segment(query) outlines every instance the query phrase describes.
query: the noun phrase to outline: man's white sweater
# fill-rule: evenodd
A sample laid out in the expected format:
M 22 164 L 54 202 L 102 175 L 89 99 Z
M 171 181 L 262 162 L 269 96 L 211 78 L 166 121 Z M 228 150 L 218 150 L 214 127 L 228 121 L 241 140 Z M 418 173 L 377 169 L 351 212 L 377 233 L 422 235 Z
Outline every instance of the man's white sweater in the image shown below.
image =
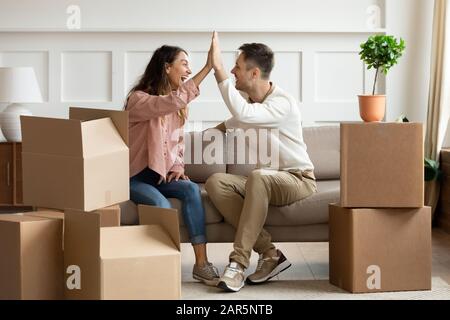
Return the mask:
M 273 90 L 265 99 L 262 103 L 251 103 L 245 100 L 239 92 L 234 86 L 231 79 L 226 79 L 218 84 L 223 99 L 231 113 L 232 117 L 224 122 L 227 129 L 254 129 L 258 130 L 262 129 L 266 129 L 272 133 L 267 135 L 270 144 L 277 143 L 279 153 L 277 166 L 269 165 L 262 165 L 258 155 L 257 163 L 259 167 L 265 167 L 284 171 L 299 170 L 314 170 L 313 165 L 307 153 L 307 147 L 303 140 L 301 121 L 301 114 L 296 100 L 290 95 L 280 88 L 273 85 Z

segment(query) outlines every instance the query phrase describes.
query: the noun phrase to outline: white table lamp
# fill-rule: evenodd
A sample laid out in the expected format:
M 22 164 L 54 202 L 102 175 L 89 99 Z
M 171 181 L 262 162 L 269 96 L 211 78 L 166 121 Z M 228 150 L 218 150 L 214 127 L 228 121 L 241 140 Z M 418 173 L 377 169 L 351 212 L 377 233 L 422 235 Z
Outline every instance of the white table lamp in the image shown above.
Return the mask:
M 4 111 L 0 115 L 0 127 L 5 137 L 8 141 L 19 142 L 22 140 L 21 132 L 20 119 L 20 115 L 32 115 L 25 104 L 28 103 L 38 103 L 42 102 L 42 98 L 41 94 L 34 70 L 32 67 L 0 67 L 0 102 L 10 103 Z

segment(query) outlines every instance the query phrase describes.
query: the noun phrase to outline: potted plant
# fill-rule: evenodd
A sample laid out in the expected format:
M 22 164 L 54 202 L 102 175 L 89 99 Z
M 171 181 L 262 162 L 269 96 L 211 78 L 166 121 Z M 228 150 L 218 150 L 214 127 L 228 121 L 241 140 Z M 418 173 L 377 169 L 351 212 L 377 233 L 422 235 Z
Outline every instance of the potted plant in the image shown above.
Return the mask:
M 375 94 L 377 80 L 380 72 L 382 72 L 386 75 L 392 66 L 396 64 L 401 56 L 405 47 L 405 43 L 403 39 L 398 40 L 392 36 L 388 35 L 373 35 L 368 38 L 368 40 L 360 45 L 361 49 L 359 53 L 361 59 L 367 66 L 368 70 L 372 68 L 376 71 L 371 95 L 358 95 L 360 114 L 361 117 L 365 122 L 380 121 L 384 118 L 386 101 L 386 95 Z

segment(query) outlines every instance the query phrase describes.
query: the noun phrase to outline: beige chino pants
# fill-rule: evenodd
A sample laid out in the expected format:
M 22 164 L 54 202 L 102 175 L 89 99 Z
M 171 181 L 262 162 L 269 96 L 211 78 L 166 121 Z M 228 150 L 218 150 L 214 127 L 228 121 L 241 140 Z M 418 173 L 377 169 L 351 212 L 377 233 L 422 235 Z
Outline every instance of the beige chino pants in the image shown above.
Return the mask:
M 211 200 L 227 222 L 231 224 L 236 230 L 234 245 L 234 250 L 230 255 L 230 261 L 238 262 L 248 269 L 252 249 L 261 254 L 275 247 L 271 241 L 271 236 L 263 227 L 266 220 L 269 205 L 284 206 L 305 198 L 316 192 L 317 188 L 313 173 L 309 171 L 300 172 L 270 171 L 262 169 L 253 170 L 248 177 L 222 173 L 216 173 L 208 178 L 205 187 Z

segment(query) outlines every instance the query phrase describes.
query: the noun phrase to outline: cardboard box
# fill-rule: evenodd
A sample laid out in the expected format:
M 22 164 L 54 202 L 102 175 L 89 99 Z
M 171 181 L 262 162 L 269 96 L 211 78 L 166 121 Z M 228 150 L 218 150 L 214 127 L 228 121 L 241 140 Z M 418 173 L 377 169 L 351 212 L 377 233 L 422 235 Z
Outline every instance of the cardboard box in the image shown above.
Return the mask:
M 2 214 L 0 218 L 0 300 L 9 299 L 26 299 L 39 300 L 64 299 L 63 280 L 63 263 L 62 234 L 63 224 L 61 219 L 51 219 L 34 216 L 11 214 Z
M 423 290 L 431 290 L 431 207 L 408 209 L 385 209 L 345 208 L 335 205 L 329 205 L 329 226 L 330 230 L 329 243 L 329 268 L 330 282 L 335 285 L 348 291 L 356 293 L 392 291 Z
M 165 209 L 147 206 L 138 206 L 141 225 L 137 226 L 109 227 L 105 228 L 100 227 L 100 217 L 97 213 L 88 214 L 78 211 L 69 210 L 65 211 L 65 248 L 64 255 L 66 273 L 65 278 L 65 295 L 67 299 L 179 299 L 181 295 L 181 274 L 179 228 L 177 211 L 173 209 Z
M 25 116 L 21 116 L 22 142 L 23 180 L 23 201 L 28 205 L 61 209 L 69 208 L 85 211 L 91 211 L 129 200 L 129 161 L 128 138 L 128 114 L 124 111 L 120 111 L 74 108 L 70 108 L 70 119 L 59 119 Z
M 341 123 L 340 130 L 340 142 L 341 146 L 340 163 L 340 206 L 345 207 L 422 207 L 424 203 L 424 162 L 423 125 L 419 123 Z

